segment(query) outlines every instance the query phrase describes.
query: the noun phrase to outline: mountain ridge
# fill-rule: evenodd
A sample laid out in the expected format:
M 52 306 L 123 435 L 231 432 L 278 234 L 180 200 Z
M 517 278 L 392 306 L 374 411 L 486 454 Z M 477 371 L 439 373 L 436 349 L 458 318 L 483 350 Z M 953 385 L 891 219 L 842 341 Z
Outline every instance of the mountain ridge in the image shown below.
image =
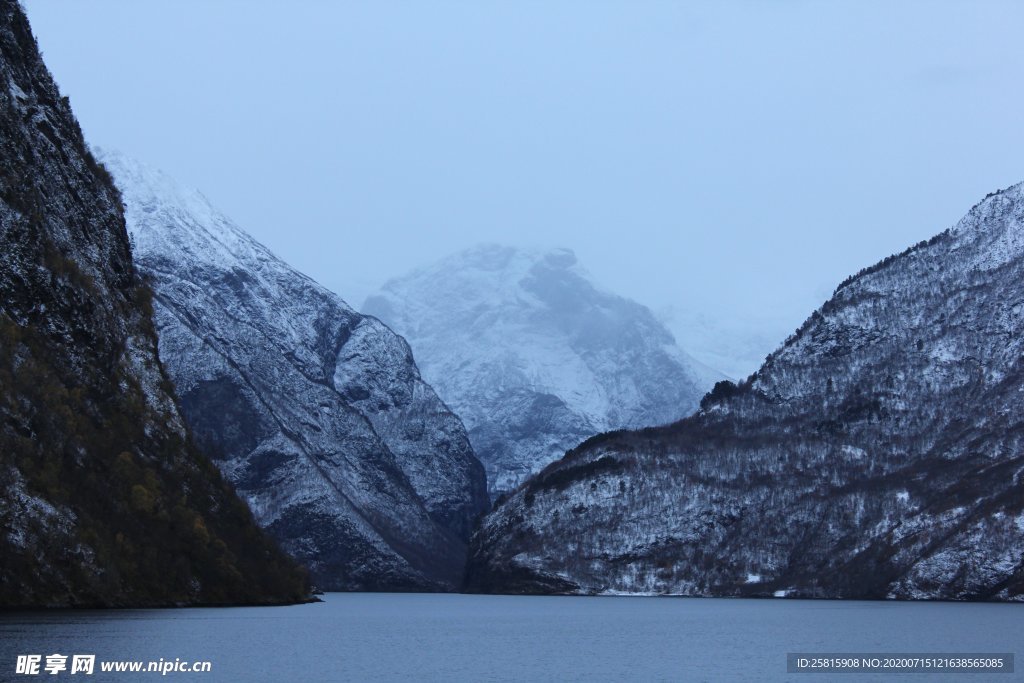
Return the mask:
M 472 543 L 468 588 L 481 591 L 932 599 L 1024 600 L 1024 523 L 1019 389 L 1024 380 L 1021 339 L 1024 328 L 1024 192 L 1021 183 L 987 196 L 950 229 L 852 275 L 745 382 L 717 384 L 696 415 L 667 427 L 602 435 L 591 439 L 514 492 L 484 519 Z

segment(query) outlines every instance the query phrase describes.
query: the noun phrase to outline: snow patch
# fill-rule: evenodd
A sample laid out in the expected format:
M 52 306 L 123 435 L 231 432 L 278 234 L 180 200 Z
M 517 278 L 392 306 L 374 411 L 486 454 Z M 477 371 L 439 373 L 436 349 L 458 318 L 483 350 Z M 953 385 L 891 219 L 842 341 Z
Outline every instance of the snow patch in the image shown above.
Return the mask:
M 855 459 L 861 459 L 866 456 L 866 452 L 864 449 L 848 444 L 844 444 L 841 448 L 843 454 Z

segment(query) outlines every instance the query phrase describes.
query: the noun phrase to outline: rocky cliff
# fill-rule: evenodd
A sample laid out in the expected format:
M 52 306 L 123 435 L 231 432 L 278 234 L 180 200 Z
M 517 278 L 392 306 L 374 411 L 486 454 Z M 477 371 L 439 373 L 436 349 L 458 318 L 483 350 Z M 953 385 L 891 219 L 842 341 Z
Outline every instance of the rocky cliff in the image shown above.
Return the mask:
M 107 606 L 279 602 L 305 599 L 305 577 L 254 524 L 249 511 L 191 441 L 158 358 L 149 291 L 134 270 L 119 194 L 106 171 L 91 156 L 66 99 L 61 97 L 41 58 L 25 17 L 17 1 L 0 1 L 0 264 L 0 536 L 0 606 Z

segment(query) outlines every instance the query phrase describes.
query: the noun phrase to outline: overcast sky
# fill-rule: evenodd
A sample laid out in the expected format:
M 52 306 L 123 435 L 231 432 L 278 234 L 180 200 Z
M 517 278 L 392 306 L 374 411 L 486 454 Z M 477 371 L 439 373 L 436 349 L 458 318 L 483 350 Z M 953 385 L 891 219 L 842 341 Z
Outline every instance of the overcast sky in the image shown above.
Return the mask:
M 273 251 L 358 306 L 376 284 L 454 251 L 480 242 L 570 247 L 603 286 L 685 320 L 692 311 L 727 324 L 784 337 L 850 273 L 950 226 L 987 192 L 1024 180 L 1022 2 L 600 2 L 258 2 L 251 0 L 27 0 L 25 4 L 46 60 L 93 144 L 122 150 L 197 188 Z

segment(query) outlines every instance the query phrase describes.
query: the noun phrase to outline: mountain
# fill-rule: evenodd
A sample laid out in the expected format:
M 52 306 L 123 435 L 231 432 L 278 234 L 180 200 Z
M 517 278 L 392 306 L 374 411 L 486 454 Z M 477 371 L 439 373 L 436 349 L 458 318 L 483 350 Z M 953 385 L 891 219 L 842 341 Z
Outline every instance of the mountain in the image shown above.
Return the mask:
M 0 0 L 0 251 L 0 435 L 0 607 L 111 606 L 290 602 L 305 599 L 308 589 L 302 574 L 255 525 L 249 511 L 190 440 L 160 362 L 150 314 L 150 292 L 135 272 L 118 191 L 87 148 L 66 98 L 62 98 L 43 62 L 20 5 L 13 0 Z
M 421 378 L 406 342 L 375 318 L 358 314 L 337 296 L 286 265 L 216 210 L 199 192 L 182 188 L 164 175 L 118 154 L 101 156 L 124 194 L 127 224 L 133 240 L 138 268 L 152 285 L 160 354 L 181 398 L 182 413 L 199 441 L 252 509 L 258 521 L 294 556 L 310 568 L 317 587 L 327 590 L 452 590 L 461 583 L 467 543 L 474 522 L 487 505 L 484 471 L 474 455 L 462 423 Z
M 597 436 L 543 471 L 486 517 L 472 543 L 468 582 L 471 590 L 505 592 L 638 593 L 730 596 L 747 595 L 854 598 L 1023 600 L 1024 583 L 1024 185 L 985 197 L 954 228 L 851 276 L 744 384 L 717 384 L 696 415 L 667 427 Z
M 677 347 L 672 336 L 644 305 L 596 289 L 570 250 L 533 251 L 491 245 L 474 248 L 390 282 L 365 302 L 363 312 L 377 316 L 409 340 L 425 377 L 466 424 L 476 453 L 486 467 L 492 495 L 512 488 L 589 436 L 610 429 L 671 423 L 696 409 L 700 398 L 721 376 L 693 360 Z

